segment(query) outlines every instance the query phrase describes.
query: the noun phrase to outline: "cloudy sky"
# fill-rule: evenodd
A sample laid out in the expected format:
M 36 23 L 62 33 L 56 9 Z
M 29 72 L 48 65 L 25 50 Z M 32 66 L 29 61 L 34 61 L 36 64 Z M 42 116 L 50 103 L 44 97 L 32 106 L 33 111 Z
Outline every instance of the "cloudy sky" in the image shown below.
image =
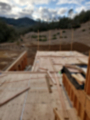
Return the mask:
M 59 17 L 66 16 L 68 15 L 68 11 L 71 9 L 75 10 L 74 11 L 73 16 L 79 13 L 83 10 L 85 10 L 85 11 L 89 9 L 90 9 L 90 0 L 0 0 L 0 16 L 4 16 L 10 18 L 15 18 L 15 19 L 23 17 L 27 17 L 35 19 L 39 19 L 47 21 L 57 18 L 56 19 Z

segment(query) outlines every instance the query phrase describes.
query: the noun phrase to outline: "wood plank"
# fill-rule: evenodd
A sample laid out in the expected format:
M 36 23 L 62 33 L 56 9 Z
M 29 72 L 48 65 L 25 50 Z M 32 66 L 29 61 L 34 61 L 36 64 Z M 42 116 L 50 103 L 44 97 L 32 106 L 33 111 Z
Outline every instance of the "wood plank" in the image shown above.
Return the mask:
M 70 68 L 72 68 L 78 70 L 80 72 L 81 72 L 86 75 L 85 71 L 81 68 L 77 66 L 73 65 L 65 65 L 65 67 Z
M 82 64 L 86 64 L 87 65 L 88 64 L 88 60 L 77 58 L 80 63 Z
M 49 78 L 48 80 L 46 75 L 46 80 L 49 92 L 50 93 L 52 93 L 52 90 L 50 85 Z
M 53 77 L 52 77 L 50 72 L 48 71 L 47 70 L 47 74 L 53 83 L 54 84 L 56 84 L 56 82 Z
M 23 93 L 30 89 L 30 87 L 29 87 L 25 89 L 24 90 L 19 92 L 19 93 L 16 94 L 4 101 L 0 103 L 0 106 L 2 106 L 7 103 L 13 99 L 17 97 Z
M 46 78 L 49 80 L 50 86 L 53 86 L 53 83 L 51 79 L 48 75 L 49 74 L 46 74 Z
M 22 53 L 21 54 L 10 66 L 5 70 L 6 72 L 10 70 L 22 57 L 28 52 L 26 51 L 25 51 Z
M 63 94 L 62 88 L 61 87 L 56 73 L 54 73 L 55 81 L 56 79 L 57 89 L 59 94 L 62 107 L 63 113 L 64 118 L 69 118 L 67 112 L 67 110 L 65 109 L 67 109 L 65 104 L 65 100 Z M 56 70 L 52 62 L 52 59 L 51 61 L 52 66 L 54 70 L 55 72 Z
M 74 108 L 72 108 L 68 110 L 68 113 L 70 117 L 69 120 L 78 120 L 78 117 L 76 112 Z
M 62 106 L 63 114 L 64 118 L 68 118 L 67 109 L 65 103 L 65 99 L 64 98 L 62 89 L 60 85 L 59 84 L 58 78 L 57 77 L 55 72 L 55 76 L 57 85 L 58 92 L 60 97 L 60 99 Z
M 64 120 L 60 114 L 57 108 L 55 108 L 53 109 L 55 116 L 55 118 L 58 118 L 55 120 Z
M 72 77 L 76 79 L 76 80 L 81 86 L 84 82 L 85 84 L 85 79 L 79 74 L 72 74 Z
M 79 74 L 77 74 L 80 79 L 83 83 L 85 83 L 85 79 L 82 75 L 78 73 Z

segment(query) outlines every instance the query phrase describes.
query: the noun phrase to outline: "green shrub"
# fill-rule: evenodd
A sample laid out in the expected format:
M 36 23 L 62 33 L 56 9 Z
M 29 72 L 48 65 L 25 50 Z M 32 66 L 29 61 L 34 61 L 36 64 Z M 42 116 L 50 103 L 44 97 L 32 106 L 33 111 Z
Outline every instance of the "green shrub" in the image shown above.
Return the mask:
M 41 37 L 40 39 L 39 37 L 39 41 L 42 41 Z M 38 40 L 37 39 L 37 41 L 38 41 Z
M 46 35 L 41 35 L 38 37 L 43 38 L 47 38 Z
M 54 34 L 52 37 L 54 38 L 55 37 L 56 39 L 57 35 L 58 34 Z
M 47 41 L 47 38 L 39 38 L 39 41 L 43 41 L 43 42 Z
M 56 35 L 55 37 L 54 35 L 52 39 L 54 40 L 57 39 Z
M 53 40 L 57 39 L 57 34 L 54 34 L 52 38 Z
M 43 41 L 47 41 L 47 38 L 43 38 Z
M 66 31 L 63 31 L 63 33 L 66 33 Z
M 82 28 L 82 32 L 85 32 L 87 30 L 83 29 Z
M 21 37 L 20 41 L 23 42 L 23 39 Z
M 61 34 L 59 33 L 58 31 L 57 35 Z
M 33 38 L 37 38 L 37 35 L 32 35 L 31 37 Z

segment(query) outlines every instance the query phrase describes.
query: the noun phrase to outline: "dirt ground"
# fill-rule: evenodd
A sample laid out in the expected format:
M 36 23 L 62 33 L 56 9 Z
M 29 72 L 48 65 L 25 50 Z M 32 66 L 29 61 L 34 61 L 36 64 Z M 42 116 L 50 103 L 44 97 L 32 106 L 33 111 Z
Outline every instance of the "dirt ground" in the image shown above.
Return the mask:
M 39 44 L 42 45 L 48 45 L 50 41 L 51 46 L 52 45 L 57 45 L 61 43 L 64 44 L 68 44 L 72 42 L 72 35 L 73 37 L 73 42 L 77 42 L 82 43 L 88 46 L 90 46 L 90 22 L 88 22 L 86 23 L 81 25 L 81 27 L 77 29 L 73 29 L 73 33 L 71 29 L 62 29 L 64 30 L 57 29 L 43 32 L 39 32 L 39 35 L 42 36 L 42 35 L 46 36 L 47 40 L 42 42 L 43 41 L 39 41 Z M 32 44 L 37 45 L 38 43 L 38 33 L 36 32 L 32 32 L 25 34 L 23 38 L 23 40 L 25 44 Z M 56 36 L 54 40 L 53 38 L 54 34 Z M 36 36 L 36 38 L 31 37 L 33 36 Z M 62 34 L 61 32 L 62 30 Z
M 86 45 L 85 45 L 82 43 L 75 42 L 74 44 L 73 42 L 73 51 L 77 51 L 87 55 L 89 54 L 90 47 Z M 26 46 L 29 48 L 28 53 L 28 65 L 33 65 L 34 59 L 35 59 L 35 55 L 38 49 L 36 45 L 31 45 L 33 46 Z M 46 45 L 42 45 L 40 46 L 39 47 L 39 51 L 59 51 L 60 49 L 60 45 L 50 45 L 52 46 Z M 66 45 L 61 45 L 62 52 L 63 51 L 71 51 L 71 44 L 64 44 Z
M 19 56 L 21 52 L 17 51 L 19 52 L 12 51 L 10 50 L 0 50 L 0 70 L 5 70 L 15 59 Z

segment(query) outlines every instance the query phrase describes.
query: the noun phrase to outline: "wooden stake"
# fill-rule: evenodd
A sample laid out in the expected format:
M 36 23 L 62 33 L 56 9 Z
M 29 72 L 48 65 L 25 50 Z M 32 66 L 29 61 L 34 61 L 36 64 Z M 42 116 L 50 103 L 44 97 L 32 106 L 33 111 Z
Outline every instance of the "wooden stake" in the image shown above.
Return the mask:
M 39 29 L 38 31 L 38 51 L 39 49 Z
M 62 29 L 60 32 L 60 39 L 61 37 L 60 42 L 60 50 L 62 50 L 61 46 L 62 42 Z
M 71 46 L 71 52 L 73 49 L 73 44 L 74 32 L 72 28 L 72 35 Z
M 51 47 L 50 48 L 51 42 L 51 31 L 49 31 L 49 51 Z
M 20 95 L 26 91 L 30 89 L 30 87 L 27 88 L 20 92 L 9 98 L 3 102 L 0 103 L 0 107 L 1 106 L 7 103 L 13 99 Z

